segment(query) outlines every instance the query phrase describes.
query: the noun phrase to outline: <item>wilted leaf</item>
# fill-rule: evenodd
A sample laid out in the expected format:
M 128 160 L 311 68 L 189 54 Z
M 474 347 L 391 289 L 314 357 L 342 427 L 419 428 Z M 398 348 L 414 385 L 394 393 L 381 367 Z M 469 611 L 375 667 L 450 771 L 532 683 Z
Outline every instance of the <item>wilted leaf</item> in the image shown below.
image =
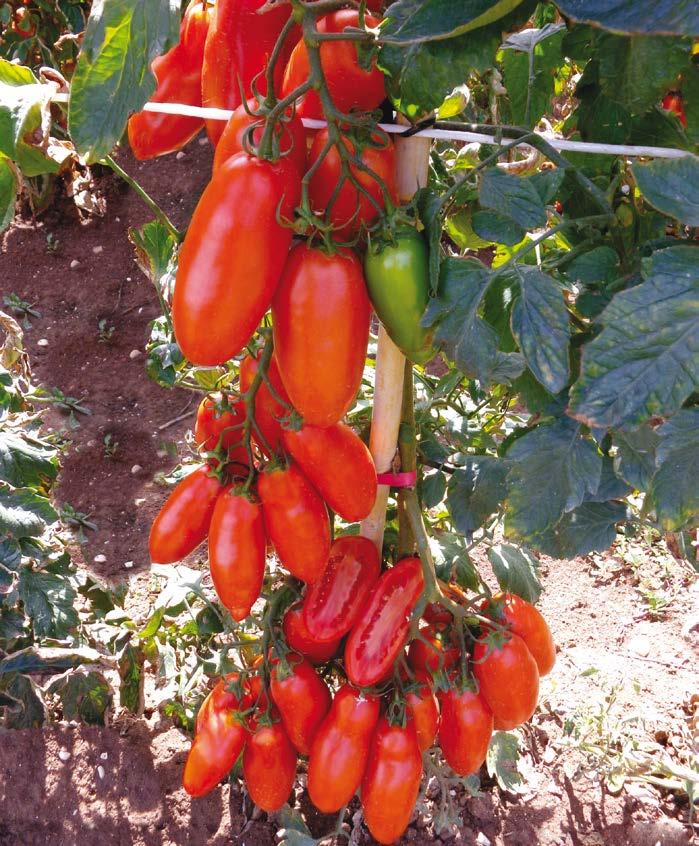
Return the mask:
M 29 677 L 17 674 L 11 681 L 5 689 L 6 693 L 14 699 L 18 704 L 14 706 L 7 708 L 5 716 L 5 727 L 9 729 L 20 729 L 41 727 L 48 719 L 48 713 L 41 690 Z
M 49 480 L 55 479 L 58 471 L 57 453 L 56 449 L 27 436 L 8 432 L 0 432 L 0 480 L 7 482 L 16 487 L 41 487 Z
M 103 675 L 99 672 L 79 670 L 68 674 L 50 685 L 49 692 L 59 695 L 62 703 L 63 719 L 68 720 L 80 720 L 88 724 L 105 725 L 105 715 L 112 702 L 112 696 L 110 687 Z
M 517 735 L 501 731 L 497 731 L 492 735 L 486 759 L 486 768 L 490 778 L 495 778 L 501 790 L 513 793 L 523 792 L 526 786 L 522 777 L 517 768 L 518 761 L 520 756 Z
M 15 538 L 40 536 L 47 525 L 57 521 L 58 515 L 47 498 L 39 495 L 29 488 L 12 488 L 4 483 L 0 482 L 0 534 L 5 534 Z

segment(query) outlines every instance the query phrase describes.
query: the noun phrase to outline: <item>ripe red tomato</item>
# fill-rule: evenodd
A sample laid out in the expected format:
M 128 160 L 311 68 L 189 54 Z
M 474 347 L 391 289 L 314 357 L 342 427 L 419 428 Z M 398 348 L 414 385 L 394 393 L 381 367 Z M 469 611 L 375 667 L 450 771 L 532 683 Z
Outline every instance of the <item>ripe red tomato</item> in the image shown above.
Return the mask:
M 423 682 L 417 689 L 409 691 L 406 695 L 406 705 L 408 714 L 415 726 L 419 748 L 422 753 L 432 747 L 436 739 L 440 721 L 440 714 L 436 698 L 429 684 L 423 678 Z
M 287 800 L 292 789 L 296 772 L 297 754 L 281 722 L 270 725 L 252 726 L 243 755 L 243 772 L 248 792 L 255 805 L 269 813 L 280 809 Z
M 283 443 L 287 451 L 298 464 L 331 509 L 348 522 L 356 522 L 365 518 L 370 512 L 376 499 L 377 483 L 376 469 L 370 452 L 364 443 L 349 426 L 341 422 L 327 428 L 305 425 L 298 430 L 287 430 L 283 432 Z
M 252 83 L 255 78 L 259 92 L 264 94 L 267 90 L 266 78 L 262 72 L 279 36 L 291 13 L 291 8 L 285 5 L 274 8 L 263 14 L 256 13 L 266 0 L 217 0 L 216 6 L 204 50 L 201 80 L 201 98 L 204 106 L 234 110 L 241 102 L 241 84 L 246 97 L 252 95 Z M 295 29 L 287 38 L 275 70 L 275 91 L 280 89 L 284 66 L 294 45 L 298 33 Z M 207 133 L 215 146 L 223 131 L 223 122 L 211 119 L 207 124 Z
M 381 844 L 391 844 L 403 834 L 410 820 L 419 791 L 422 773 L 422 760 L 414 724 L 409 719 L 405 728 L 390 725 L 383 715 L 379 720 L 372 742 L 367 766 L 362 782 L 361 799 L 366 823 L 372 836 Z
M 245 421 L 245 407 L 243 401 L 235 401 L 229 398 L 225 403 L 221 395 L 209 395 L 202 400 L 198 408 L 194 431 L 194 441 L 202 452 L 211 452 L 220 447 L 226 450 L 229 462 L 247 467 L 249 463 L 247 451 L 243 442 L 243 425 Z
M 161 508 L 152 525 L 149 538 L 149 548 L 151 560 L 163 564 L 173 563 L 180 560 L 193 551 L 206 539 L 217 498 L 224 488 L 215 476 L 209 476 L 209 468 L 205 466 L 199 468 L 183 479 L 177 484 Z
M 223 163 L 236 154 L 244 151 L 244 137 L 247 129 L 257 122 L 252 139 L 254 145 L 258 145 L 262 137 L 264 126 L 263 119 L 248 114 L 257 110 L 258 104 L 256 99 L 252 98 L 247 101 L 247 109 L 241 104 L 235 109 L 234 113 L 226 124 L 216 147 L 213 163 L 213 174 L 217 172 Z M 288 121 L 277 124 L 276 130 L 281 153 L 288 153 L 288 158 L 297 166 L 300 176 L 304 174 L 306 167 L 306 133 L 300 118 L 290 115 Z
M 470 690 L 459 691 L 453 688 L 445 692 L 441 690 L 438 694 L 441 711 L 441 721 L 439 731 L 439 743 L 448 764 L 458 775 L 465 776 L 476 772 L 485 760 L 493 728 L 493 714 L 481 696 Z
M 283 382 L 293 404 L 308 424 L 326 428 L 338 422 L 353 404 L 361 382 L 365 362 L 371 310 L 361 264 L 354 253 L 344 249 L 330 256 L 304 243 L 291 250 L 272 307 L 275 350 Z
M 385 97 L 385 92 L 383 75 L 374 64 L 369 71 L 360 68 L 355 44 L 350 41 L 339 40 L 322 42 L 320 48 L 321 64 L 330 94 L 336 107 L 344 113 L 354 109 L 369 111 L 375 109 Z M 282 96 L 286 96 L 308 79 L 310 71 L 308 54 L 303 39 L 294 47 L 285 70 L 282 87 Z M 356 27 L 360 24 L 358 12 L 354 10 L 340 10 L 319 19 L 317 23 L 318 31 L 322 33 L 340 33 L 347 27 Z M 316 92 L 308 92 L 298 101 L 296 110 L 299 117 L 323 119 L 322 105 Z M 379 24 L 379 20 L 367 14 L 364 21 L 367 27 L 374 28 Z
M 330 546 L 330 524 L 326 507 L 319 495 L 295 464 L 266 468 L 258 479 L 258 490 L 263 508 L 266 531 L 283 566 L 296 577 L 308 583 L 313 583 L 321 578 L 327 565 Z
M 201 106 L 201 78 L 204 47 L 212 11 L 209 5 L 198 0 L 192 0 L 186 10 L 181 24 L 179 43 L 165 54 L 152 61 L 151 69 L 156 78 L 157 87 L 150 99 L 154 102 L 173 103 Z M 128 122 L 128 139 L 135 156 L 139 160 L 148 159 L 178 150 L 194 137 L 204 125 L 200 118 L 141 111 L 131 117 Z
M 334 813 L 349 802 L 359 786 L 366 767 L 371 740 L 379 717 L 379 698 L 362 693 L 346 683 L 337 691 L 328 714 L 318 729 L 312 746 L 308 769 L 307 785 L 311 800 L 321 813 Z
M 494 596 L 490 605 L 490 612 L 495 619 L 508 624 L 512 632 L 522 638 L 535 660 L 540 676 L 548 674 L 555 664 L 555 646 L 551 632 L 541 613 L 532 605 L 517 595 L 509 593 L 499 593 Z M 485 602 L 482 606 L 487 612 L 489 603 Z
M 337 149 L 334 145 L 319 164 L 310 181 L 309 194 L 314 211 L 325 215 L 333 225 L 335 236 L 340 240 L 349 241 L 359 232 L 363 225 L 369 225 L 379 216 L 379 210 L 384 207 L 384 195 L 378 182 L 367 172 L 351 165 L 350 170 L 354 177 L 375 201 L 376 205 L 347 178 L 338 191 L 337 186 L 342 177 L 342 161 Z M 362 147 L 358 154 L 360 160 L 383 180 L 393 202 L 397 202 L 397 193 L 395 177 L 395 153 L 393 143 L 388 139 L 376 137 L 371 144 Z M 328 129 L 322 129 L 317 132 L 309 154 L 309 166 L 315 165 L 328 141 Z M 355 145 L 346 138 L 346 143 L 352 153 L 356 154 Z
M 180 252 L 172 309 L 175 336 L 184 355 L 196 365 L 220 365 L 238 353 L 247 343 L 270 305 L 278 284 L 292 235 L 291 229 L 278 223 L 278 216 L 290 220 L 300 197 L 300 177 L 293 164 L 283 159 L 274 163 L 239 154 L 224 164 L 206 188 L 196 208 Z
M 515 634 L 511 634 L 509 640 L 500 648 L 491 648 L 486 638 L 479 639 L 474 646 L 473 657 L 473 672 L 479 684 L 480 694 L 493 713 L 495 730 L 507 730 L 517 727 L 530 719 L 536 707 L 538 697 L 539 677 L 536 663 L 524 641 Z
M 428 603 L 421 618 L 430 624 L 439 624 L 448 625 L 453 622 L 453 615 L 437 602 Z
M 370 593 L 380 574 L 380 561 L 378 552 L 374 544 L 366 538 L 358 536 L 343 536 L 335 540 L 331 546 L 328 563 L 323 577 L 308 589 L 302 606 L 304 622 L 312 638 L 319 643 L 336 642 L 352 628 L 361 614 Z
M 229 489 L 218 498 L 215 506 L 209 532 L 209 565 L 214 586 L 221 602 L 229 611 L 234 620 L 241 621 L 248 616 L 253 605 L 260 595 L 264 576 L 266 542 L 261 505 L 237 489 Z
M 395 659 L 405 644 L 413 609 L 422 592 L 424 584 L 421 564 L 419 558 L 411 557 L 402 560 L 382 575 L 374 587 L 367 606 L 351 632 L 345 647 L 345 667 L 348 679 L 358 686 L 369 686 L 382 680 L 391 672 Z
M 337 654 L 340 644 L 340 639 L 324 643 L 319 643 L 309 631 L 303 618 L 302 606 L 298 604 L 288 609 L 284 616 L 282 626 L 285 638 L 290 648 L 306 657 L 314 664 L 324 664 Z
M 416 639 L 411 642 L 408 652 L 408 662 L 414 670 L 423 672 L 436 673 L 440 671 L 447 671 L 456 665 L 460 656 L 460 651 L 458 645 L 436 626 L 429 625 L 421 628 L 420 633 L 422 640 Z
M 197 717 L 196 732 L 185 766 L 183 777 L 183 787 L 192 797 L 201 797 L 210 792 L 230 771 L 243 749 L 247 736 L 247 731 L 244 721 L 239 712 L 241 707 L 246 708 L 249 703 L 241 704 L 236 696 L 227 689 L 231 682 L 237 680 L 237 674 L 233 674 L 225 679 L 220 680 L 204 701 Z
M 291 653 L 287 657 L 286 664 L 277 663 L 272 670 L 270 687 L 273 700 L 278 709 L 290 740 L 298 752 L 303 755 L 309 755 L 314 736 L 330 708 L 331 700 L 330 691 L 325 683 L 317 674 L 311 663 L 299 655 Z
M 255 421 L 264 439 L 274 454 L 280 452 L 282 443 L 282 428 L 278 420 L 288 416 L 289 411 L 281 403 L 275 400 L 267 384 L 263 381 L 255 396 L 254 415 Z M 251 385 L 256 374 L 261 352 L 256 357 L 246 356 L 241 363 L 240 372 L 240 392 L 247 392 Z M 282 400 L 288 403 L 289 399 L 282 382 L 276 358 L 272 356 L 269 366 L 267 375 L 274 391 Z M 256 442 L 265 455 L 270 454 L 264 445 L 260 443 L 261 438 L 255 438 Z
M 683 127 L 687 127 L 687 121 L 683 103 L 682 95 L 678 92 L 669 92 L 662 100 L 662 108 L 672 112 L 677 115 Z

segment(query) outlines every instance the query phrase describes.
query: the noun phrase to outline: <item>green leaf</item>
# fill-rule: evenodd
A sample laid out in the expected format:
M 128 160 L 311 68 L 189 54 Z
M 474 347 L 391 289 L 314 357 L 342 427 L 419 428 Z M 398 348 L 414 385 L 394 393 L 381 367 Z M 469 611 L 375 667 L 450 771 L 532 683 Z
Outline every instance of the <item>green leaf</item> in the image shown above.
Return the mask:
M 18 188 L 16 174 L 8 159 L 0 154 L 0 233 L 6 229 L 12 221 L 14 217 L 16 199 Z
M 578 21 L 588 23 L 616 32 L 678 35 L 695 36 L 699 34 L 699 25 L 693 0 L 661 0 L 639 4 L 638 0 L 617 0 L 611 3 L 607 0 L 557 0 L 557 5 L 562 13 Z
M 496 167 L 486 169 L 481 179 L 479 194 L 480 206 L 497 211 L 500 214 L 509 217 L 525 229 L 535 229 L 542 226 L 546 223 L 545 205 L 532 182 L 525 178 L 506 174 Z
M 514 265 L 512 272 L 519 282 L 519 295 L 513 304 L 511 316 L 511 330 L 530 369 L 541 384 L 551 393 L 558 393 L 567 385 L 570 375 L 568 358 L 570 338 L 569 318 L 560 284 L 536 267 Z
M 8 534 L 16 538 L 38 536 L 42 534 L 47 524 L 57 522 L 58 516 L 47 498 L 39 495 L 29 488 L 11 488 L 4 483 L 0 482 L 0 534 Z
M 153 564 L 150 571 L 155 575 L 162 576 L 168 580 L 157 596 L 154 606 L 156 610 L 172 611 L 178 609 L 192 593 L 201 593 L 201 583 L 204 575 L 203 571 L 197 571 L 183 565 L 165 565 Z
M 32 679 L 23 675 L 16 675 L 7 686 L 5 690 L 18 704 L 7 709 L 5 719 L 5 727 L 9 729 L 20 729 L 41 727 L 48 719 L 48 710 L 45 704 L 41 690 Z
M 136 261 L 143 272 L 168 298 L 173 290 L 176 270 L 177 248 L 177 240 L 166 226 L 158 221 L 151 221 L 140 229 L 130 228 L 129 237 L 136 250 Z
M 144 681 L 143 668 L 143 659 L 137 650 L 128 643 L 119 654 L 119 674 L 121 682 L 119 696 L 121 706 L 136 714 L 140 713 L 143 705 L 143 685 Z
M 279 846 L 316 846 L 320 841 L 316 840 L 312 835 L 299 811 L 293 809 L 288 805 L 284 805 L 278 813 L 279 815 L 278 825 L 280 838 Z
M 447 219 L 445 228 L 448 235 L 457 245 L 462 250 L 468 249 L 477 250 L 489 246 L 490 239 L 485 240 L 474 232 L 472 221 L 472 215 L 470 210 L 462 210 Z M 491 214 L 487 212 L 481 212 L 481 214 Z
M 24 569 L 20 572 L 19 591 L 27 615 L 31 618 L 35 635 L 40 638 L 45 637 L 63 638 L 78 625 L 79 619 L 73 604 L 77 593 L 65 578 L 46 571 L 38 571 Z
M 479 210 L 472 214 L 472 223 L 474 234 L 487 241 L 503 244 L 507 246 L 514 246 L 518 244 L 525 238 L 526 230 L 509 217 L 494 211 Z
M 625 499 L 632 491 L 630 487 L 623 478 L 619 477 L 615 472 L 613 459 L 605 454 L 602 460 L 602 471 L 599 485 L 594 494 L 589 494 L 586 498 L 587 502 L 605 503 L 610 500 L 616 500 Z
M 451 0 L 398 0 L 391 4 L 386 13 L 386 21 L 381 33 L 381 40 L 390 43 L 414 43 L 449 38 L 489 25 L 508 14 L 520 4 L 521 0 L 462 0 L 456 3 Z
M 527 29 L 510 35 L 502 45 L 503 53 L 502 59 L 504 83 L 507 89 L 512 108 L 514 123 L 527 127 L 533 127 L 549 109 L 551 98 L 554 94 L 556 73 L 562 61 L 561 46 L 565 30 L 565 24 L 549 24 L 541 29 Z
M 512 793 L 522 792 L 527 788 L 524 780 L 517 768 L 518 761 L 520 756 L 517 736 L 511 733 L 498 731 L 492 735 L 486 758 L 486 767 L 489 777 L 495 778 L 501 790 Z
M 615 471 L 636 490 L 643 491 L 647 489 L 656 470 L 656 458 L 655 453 L 660 438 L 651 427 L 645 424 L 633 430 L 614 432 L 614 442 L 617 448 L 617 453 L 614 460 Z
M 98 662 L 102 656 L 98 651 L 87 647 L 71 649 L 67 648 L 31 646 L 14 653 L 0 661 L 0 676 L 15 672 L 27 674 L 53 672 L 60 672 L 77 667 L 83 664 Z
M 616 524 L 627 519 L 628 515 L 625 505 L 617 502 L 586 502 L 563 516 L 558 524 L 538 538 L 535 542 L 538 548 L 546 554 L 557 558 L 566 559 L 588 554 L 594 551 L 606 551 L 616 539 Z
M 583 436 L 580 426 L 562 417 L 554 422 L 542 424 L 516 440 L 506 454 L 512 465 L 508 475 L 508 495 L 506 509 L 505 534 L 526 541 L 531 541 L 557 523 L 565 512 L 571 511 L 583 502 L 587 494 L 593 494 L 599 487 L 602 469 L 602 460 L 594 443 Z
M 684 409 L 657 430 L 660 439 L 657 450 L 658 469 L 651 482 L 648 493 L 649 500 L 656 513 L 658 521 L 665 531 L 676 531 L 686 528 L 695 528 L 699 523 L 699 485 L 697 481 L 697 469 L 699 465 L 699 409 Z
M 49 686 L 48 692 L 59 696 L 61 700 L 63 716 L 63 720 L 80 720 L 88 724 L 105 725 L 105 715 L 112 702 L 112 695 L 110 686 L 102 674 L 95 671 L 81 670 L 60 678 Z
M 57 450 L 40 441 L 8 431 L 0 433 L 0 480 L 7 482 L 16 487 L 43 487 L 47 481 L 55 479 L 58 471 Z
M 452 474 L 448 487 L 447 504 L 453 524 L 461 534 L 470 535 L 483 525 L 489 516 L 497 511 L 506 494 L 507 461 L 490 456 L 475 456 L 468 459 L 466 465 Z
M 90 162 L 98 161 L 110 152 L 123 133 L 129 114 L 139 110 L 155 90 L 155 80 L 150 69 L 151 62 L 177 42 L 180 17 L 180 0 L 103 0 L 93 4 L 72 81 L 69 108 L 69 131 L 78 152 Z
M 446 492 L 447 487 L 446 474 L 437 470 L 425 476 L 422 482 L 420 493 L 422 502 L 426 508 L 433 508 L 441 503 Z
M 683 223 L 693 226 L 699 226 L 699 159 L 689 155 L 679 159 L 660 159 L 644 164 L 636 163 L 632 164 L 632 171 L 639 189 L 647 201 L 657 209 Z
M 16 610 L 11 608 L 4 608 L 0 610 L 0 647 L 6 650 L 11 642 L 26 635 L 27 631 L 27 625 L 25 615 Z
M 495 576 L 502 591 L 514 593 L 533 604 L 537 602 L 543 589 L 539 576 L 540 565 L 538 559 L 526 549 L 508 544 L 502 544 L 489 548 L 488 555 Z
M 451 579 L 455 580 L 463 589 L 475 591 L 479 589 L 480 581 L 478 573 L 470 559 L 466 550 L 466 543 L 464 537 L 458 534 L 442 531 L 436 531 L 430 540 L 430 544 L 438 577 L 447 582 Z
M 642 284 L 617 294 L 601 316 L 602 332 L 583 348 L 581 374 L 571 391 L 570 414 L 589 425 L 604 428 L 638 425 L 652 416 L 673 414 L 696 388 L 699 380 L 699 252 L 688 246 L 676 246 L 659 251 L 653 254 L 649 279 Z

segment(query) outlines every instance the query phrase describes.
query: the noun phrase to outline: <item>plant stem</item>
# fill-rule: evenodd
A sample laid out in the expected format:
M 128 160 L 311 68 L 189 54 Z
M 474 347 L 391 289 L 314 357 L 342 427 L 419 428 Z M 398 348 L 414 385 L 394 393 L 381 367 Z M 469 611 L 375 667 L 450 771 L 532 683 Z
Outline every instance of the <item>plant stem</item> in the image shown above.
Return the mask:
M 402 472 L 411 472 L 416 470 L 417 462 L 416 434 L 415 425 L 413 373 L 412 363 L 406 358 L 404 369 L 403 393 L 398 443 Z M 398 556 L 411 554 L 414 549 L 415 541 L 407 512 L 405 498 L 407 489 L 400 489 L 398 493 L 399 534 L 398 549 Z

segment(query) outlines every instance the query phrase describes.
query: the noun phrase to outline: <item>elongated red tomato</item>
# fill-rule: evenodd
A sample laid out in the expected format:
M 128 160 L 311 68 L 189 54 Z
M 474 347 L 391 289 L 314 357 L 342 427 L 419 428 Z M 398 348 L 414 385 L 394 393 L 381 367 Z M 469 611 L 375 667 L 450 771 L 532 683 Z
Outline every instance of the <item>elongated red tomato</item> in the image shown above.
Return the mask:
M 455 665 L 459 659 L 460 654 L 459 647 L 449 639 L 449 635 L 439 631 L 439 626 L 428 625 L 421 628 L 419 632 L 420 638 L 412 641 L 408 651 L 408 661 L 411 667 L 417 671 L 435 673 L 441 671 L 447 671 Z
M 491 612 L 495 619 L 506 622 L 510 627 L 512 632 L 522 638 L 535 660 L 540 676 L 548 674 L 555 664 L 555 646 L 551 632 L 541 613 L 532 605 L 517 595 L 509 593 L 499 593 L 492 597 L 492 603 L 483 602 L 482 609 Z
M 282 427 L 279 420 L 287 416 L 289 412 L 287 408 L 275 399 L 267 384 L 263 381 L 255 395 L 254 414 L 255 421 L 266 443 L 270 449 L 257 437 L 253 436 L 260 449 L 267 455 L 271 453 L 277 453 L 281 450 L 282 438 Z M 261 351 L 255 359 L 247 355 L 241 363 L 240 372 L 240 392 L 247 392 L 250 388 L 257 372 L 259 360 L 261 356 Z M 272 355 L 267 374 L 271 385 L 277 396 L 288 403 L 289 399 L 282 382 L 276 358 Z
M 258 145 L 263 135 L 264 123 L 262 118 L 257 118 L 252 115 L 258 108 L 257 100 L 252 98 L 247 101 L 247 108 L 242 104 L 238 106 L 225 126 L 215 150 L 212 172 L 217 173 L 223 163 L 237 153 L 245 151 L 244 136 L 249 127 L 257 124 L 252 134 L 253 145 Z M 305 172 L 306 156 L 306 132 L 300 119 L 294 115 L 289 115 L 288 120 L 278 123 L 275 130 L 281 153 L 287 153 L 288 157 L 297 167 L 301 176 Z
M 308 424 L 323 427 L 334 425 L 352 406 L 361 382 L 365 360 L 371 310 L 361 264 L 353 252 L 342 250 L 330 256 L 317 249 L 301 243 L 291 251 L 272 307 L 275 350 L 282 380 L 294 406 Z
M 260 595 L 265 571 L 265 534 L 261 505 L 238 489 L 232 488 L 224 492 L 218 499 L 215 506 L 209 532 L 209 563 L 213 583 L 220 600 L 229 611 L 234 620 L 241 621 L 248 616 L 253 605 Z
M 290 221 L 300 196 L 300 177 L 293 164 L 283 159 L 274 163 L 239 154 L 225 163 L 206 188 L 196 208 L 181 250 L 173 300 L 173 320 L 176 338 L 184 355 L 196 365 L 219 365 L 240 352 L 252 335 L 270 305 L 278 284 L 292 235 L 291 229 L 278 223 L 277 216 Z
M 372 835 L 379 843 L 390 844 L 399 838 L 408 826 L 419 791 L 422 773 L 422 760 L 414 724 L 409 719 L 405 728 L 390 725 L 386 717 L 382 715 L 373 738 L 367 766 L 362 782 L 361 798 L 365 821 Z
M 253 728 L 245 747 L 243 758 L 243 772 L 248 792 L 255 805 L 269 813 L 280 809 L 287 800 L 292 788 L 296 772 L 297 754 L 281 722 Z
M 330 526 L 327 510 L 321 498 L 296 465 L 267 468 L 260 476 L 258 482 L 258 492 L 262 503 L 266 531 L 283 566 L 296 577 L 308 583 L 313 583 L 321 578 L 327 565 L 330 547 Z
M 493 716 L 488 706 L 480 695 L 470 690 L 459 691 L 453 688 L 447 691 L 440 691 L 438 695 L 441 711 L 441 719 L 439 731 L 439 743 L 448 764 L 458 775 L 465 776 L 476 772 L 485 760 L 493 729 Z
M 252 81 L 257 77 L 256 83 L 261 94 L 267 93 L 266 77 L 261 74 L 279 36 L 291 13 L 290 6 L 282 5 L 263 14 L 256 13 L 266 0 L 218 0 L 204 51 L 201 81 L 201 98 L 204 106 L 234 110 L 241 102 L 241 85 L 246 97 L 252 95 Z M 297 35 L 296 29 L 288 37 L 275 70 L 275 89 L 280 88 L 284 66 L 294 45 Z M 207 121 L 207 131 L 213 144 L 217 143 L 225 125 L 220 121 Z
M 324 643 L 318 642 L 309 631 L 303 618 L 302 606 L 298 604 L 288 609 L 284 616 L 282 626 L 285 638 L 290 648 L 307 658 L 314 664 L 324 664 L 337 654 L 340 644 L 340 639 Z
M 343 536 L 335 540 L 331 547 L 327 566 L 322 578 L 308 589 L 303 605 L 303 619 L 310 634 L 317 643 L 336 642 L 352 628 L 362 613 L 370 593 L 380 574 L 380 561 L 378 552 L 374 544 L 366 538 L 358 536 Z
M 242 704 L 236 696 L 227 689 L 230 682 L 238 677 L 236 675 L 220 680 L 204 701 L 197 717 L 196 732 L 185 766 L 183 777 L 183 787 L 192 797 L 201 797 L 210 792 L 230 771 L 243 749 L 247 736 L 247 730 L 243 719 L 240 714 L 240 709 L 247 707 L 249 703 Z
M 205 396 L 198 408 L 194 431 L 194 441 L 203 452 L 213 452 L 219 447 L 226 451 L 229 462 L 246 466 L 249 462 L 247 451 L 243 442 L 243 425 L 245 421 L 245 408 L 243 402 L 229 399 L 224 402 L 221 394 Z
M 539 675 L 536 663 L 524 641 L 515 634 L 511 634 L 509 640 L 500 648 L 492 648 L 486 638 L 479 639 L 474 646 L 473 657 L 473 672 L 479 684 L 480 694 L 493 713 L 495 730 L 507 730 L 517 727 L 530 719 L 536 707 L 539 687 Z
M 151 560 L 163 564 L 173 563 L 180 560 L 193 551 L 206 539 L 217 498 L 224 488 L 215 476 L 210 476 L 208 467 L 200 467 L 177 484 L 160 510 L 152 525 L 149 538 L 149 548 Z
M 322 41 L 320 48 L 321 63 L 330 94 L 336 107 L 345 113 L 353 109 L 370 111 L 377 107 L 385 97 L 385 92 L 383 75 L 373 63 L 370 70 L 365 70 L 360 66 L 356 46 L 350 40 Z M 305 43 L 301 39 L 293 49 L 284 74 L 282 89 L 283 97 L 289 94 L 297 87 L 307 81 L 310 72 L 309 59 Z M 340 33 L 347 27 L 359 27 L 359 16 L 356 10 L 341 10 L 320 18 L 316 24 L 320 33 Z M 300 117 L 321 119 L 323 115 L 320 99 L 314 90 L 305 94 L 297 104 L 297 113 Z M 367 14 L 365 20 L 366 27 L 375 28 L 380 20 Z
M 419 558 L 411 557 L 402 560 L 382 575 L 374 587 L 367 606 L 348 638 L 345 649 L 345 667 L 348 679 L 358 686 L 369 686 L 385 678 L 391 671 L 398 654 L 404 646 L 408 633 L 411 614 L 424 586 L 422 570 Z
M 364 443 L 349 426 L 341 422 L 326 428 L 305 424 L 297 431 L 289 430 L 283 431 L 283 443 L 287 451 L 298 464 L 331 509 L 348 522 L 355 522 L 363 519 L 370 513 L 376 499 L 377 483 L 376 469 L 370 452 Z
M 292 653 L 287 656 L 286 663 L 277 663 L 272 671 L 270 688 L 273 701 L 278 709 L 290 740 L 300 754 L 309 755 L 313 739 L 331 704 L 331 696 L 327 685 L 317 674 L 311 663 L 301 656 Z
M 200 0 L 193 0 L 186 9 L 180 29 L 180 42 L 165 54 L 152 61 L 151 69 L 156 78 L 157 87 L 150 99 L 154 102 L 169 103 L 181 103 L 194 106 L 201 106 L 201 78 L 204 47 L 211 16 L 211 7 Z M 133 115 L 128 122 L 128 132 L 129 142 L 136 158 L 140 160 L 148 159 L 178 150 L 194 137 L 203 126 L 203 121 L 199 118 L 142 111 Z
M 382 187 L 372 175 L 354 165 L 350 165 L 350 172 L 367 193 L 362 193 L 349 178 L 344 180 L 338 191 L 337 186 L 342 177 L 342 162 L 338 149 L 334 145 L 321 160 L 310 181 L 309 194 L 314 211 L 324 214 L 333 225 L 335 236 L 340 240 L 349 240 L 359 232 L 363 225 L 369 225 L 377 218 L 385 203 Z M 358 152 L 352 142 L 345 140 L 350 152 L 358 156 L 365 166 L 382 179 L 392 201 L 397 202 L 397 193 L 395 177 L 395 151 L 391 139 L 375 138 Z M 309 154 L 309 165 L 314 165 L 321 155 L 328 142 L 327 128 L 317 132 Z
M 337 691 L 328 714 L 318 729 L 312 746 L 308 769 L 308 791 L 313 804 L 323 813 L 335 812 L 348 803 L 358 788 L 366 767 L 371 740 L 379 717 L 379 698 L 362 693 L 346 683 Z
M 406 705 L 407 711 L 415 726 L 419 748 L 422 753 L 433 746 L 436 738 L 440 721 L 440 713 L 435 695 L 427 681 L 423 680 L 422 684 L 414 690 L 409 691 L 406 695 Z

